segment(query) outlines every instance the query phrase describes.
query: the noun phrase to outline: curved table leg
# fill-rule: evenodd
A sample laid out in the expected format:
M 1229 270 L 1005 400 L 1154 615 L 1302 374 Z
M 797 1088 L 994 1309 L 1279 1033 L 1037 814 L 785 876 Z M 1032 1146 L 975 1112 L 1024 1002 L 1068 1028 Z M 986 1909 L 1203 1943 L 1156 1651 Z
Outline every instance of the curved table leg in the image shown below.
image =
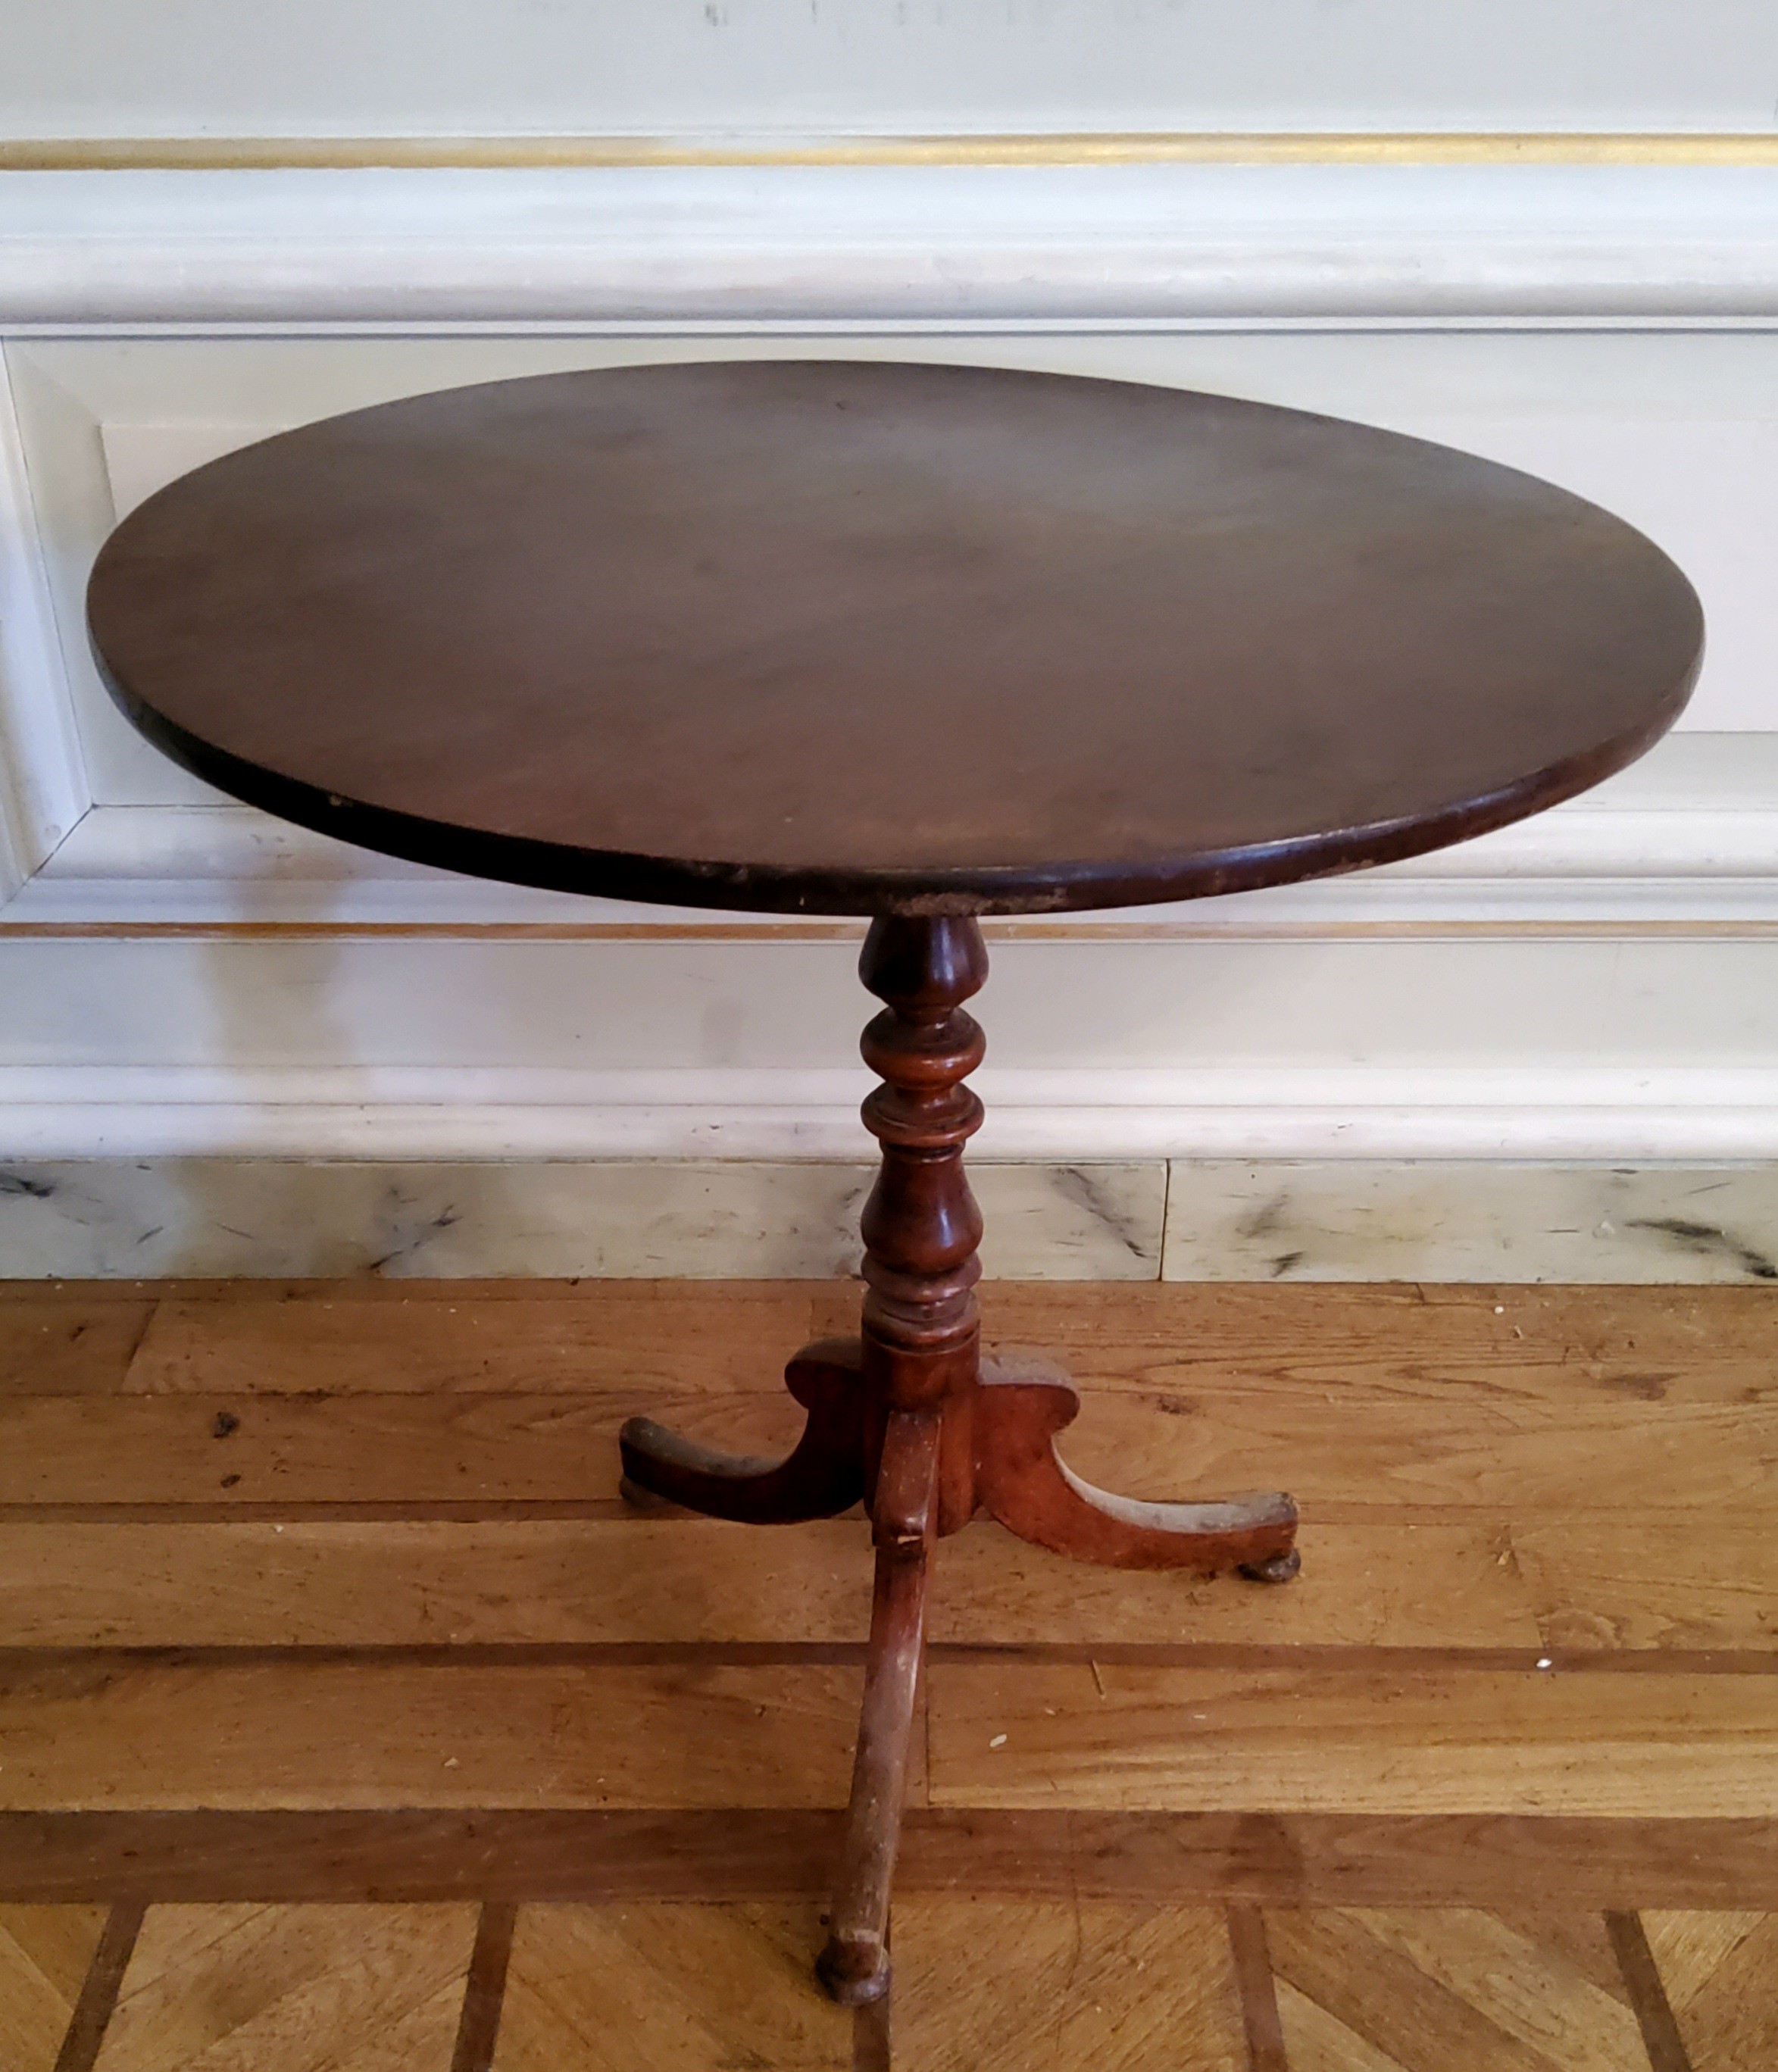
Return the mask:
M 1258 1580 L 1282 1583 L 1296 1574 L 1300 1562 L 1294 1545 L 1297 1511 L 1290 1498 L 1281 1494 L 1248 1494 L 1217 1503 L 1160 1503 L 1131 1499 L 1098 1490 L 1070 1470 L 1054 1452 L 1054 1435 L 1073 1420 L 1080 1407 L 1078 1392 L 1061 1370 L 1033 1356 L 984 1361 L 975 1406 L 977 1498 L 982 1508 L 1020 1537 L 1060 1553 L 1118 1567 L 1189 1569 L 1206 1575 L 1235 1568 Z
M 832 1998 L 856 2007 L 881 1997 L 889 1985 L 888 1934 L 890 1890 L 900 1833 L 911 1730 L 922 1660 L 928 1557 L 934 1539 L 939 1422 L 935 1411 L 894 1411 L 889 1415 L 873 1509 L 877 1560 L 864 1692 L 840 1875 L 830 1919 L 830 1934 L 816 1965 L 818 1975 Z
M 793 1523 L 839 1515 L 854 1506 L 864 1494 L 866 1472 L 864 1401 L 860 1382 L 860 1343 L 855 1338 L 822 1341 L 807 1348 L 790 1362 L 785 1377 L 791 1395 L 809 1412 L 804 1430 L 791 1453 L 782 1460 L 725 1454 L 704 1447 L 645 1417 L 631 1418 L 623 1425 L 619 1439 L 626 1494 L 644 1491 L 704 1515 L 745 1523 Z

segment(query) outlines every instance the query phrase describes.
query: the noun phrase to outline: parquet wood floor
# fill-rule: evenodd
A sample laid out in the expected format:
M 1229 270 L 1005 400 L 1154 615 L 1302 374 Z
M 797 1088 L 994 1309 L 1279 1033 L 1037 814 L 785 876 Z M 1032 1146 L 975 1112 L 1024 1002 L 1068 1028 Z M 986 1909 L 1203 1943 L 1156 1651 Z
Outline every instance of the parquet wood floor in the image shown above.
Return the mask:
M 0 2072 L 567 2072 L 567 2068 L 877 2072 L 1778 2072 L 1778 1293 L 1763 1289 L 1006 1285 L 986 1291 L 989 1335 L 1062 1353 L 1087 1393 L 1067 1449 L 1082 1472 L 1139 1495 L 1289 1486 L 1304 1507 L 1304 1577 L 1286 1590 L 1090 1570 L 978 1526 L 942 1549 L 898 1905 L 893 2008 L 843 2016 L 807 1980 L 847 1777 L 868 1597 L 868 1549 L 858 1519 L 771 1532 L 627 1511 L 615 1498 L 615 1429 L 643 1408 L 713 1441 L 764 1451 L 795 1429 L 778 1375 L 790 1350 L 844 1322 L 854 1293 L 836 1284 L 0 1284 Z

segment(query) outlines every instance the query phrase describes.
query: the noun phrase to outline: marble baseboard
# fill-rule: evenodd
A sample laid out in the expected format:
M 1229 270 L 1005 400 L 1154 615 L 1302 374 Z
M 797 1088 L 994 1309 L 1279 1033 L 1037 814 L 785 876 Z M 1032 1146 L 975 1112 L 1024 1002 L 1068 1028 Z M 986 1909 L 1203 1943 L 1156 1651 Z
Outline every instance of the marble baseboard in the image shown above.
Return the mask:
M 173 1158 L 0 1166 L 0 1277 L 844 1277 L 856 1270 L 858 1215 L 873 1174 L 866 1164 L 637 1161 L 416 1163 Z M 1156 1161 L 975 1165 L 971 1173 L 986 1217 L 985 1271 L 1000 1278 L 1636 1282 L 1706 1283 L 1778 1281 L 1778 1165 L 1609 1168 L 1437 1161 Z
M 1778 1165 L 1653 1166 L 1633 1169 L 1459 1161 L 1176 1162 L 1172 1165 L 1162 1277 L 1183 1281 L 1291 1280 L 1690 1284 L 1778 1281 Z
M 704 1162 L 355 1163 L 175 1158 L 0 1166 L 0 1277 L 302 1277 L 376 1274 L 388 1277 L 816 1277 L 852 1275 L 859 1262 L 858 1217 L 874 1170 L 865 1164 Z M 1156 1161 L 1121 1165 L 978 1164 L 971 1172 L 988 1227 L 982 1252 L 986 1272 L 1004 1278 L 1152 1279 L 1159 1275 L 1166 1188 L 1166 1166 Z

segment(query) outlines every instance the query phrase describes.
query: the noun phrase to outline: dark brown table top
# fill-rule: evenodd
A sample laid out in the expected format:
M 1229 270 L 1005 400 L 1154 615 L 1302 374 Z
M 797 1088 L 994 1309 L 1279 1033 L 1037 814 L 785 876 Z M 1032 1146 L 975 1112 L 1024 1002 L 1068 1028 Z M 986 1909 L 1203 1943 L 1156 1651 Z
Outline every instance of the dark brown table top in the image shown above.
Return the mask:
M 630 898 L 782 911 L 1040 911 L 1164 900 L 1272 883 L 1409 855 L 1509 822 L 1587 787 L 1640 754 L 1682 709 L 1701 656 L 1701 608 L 1673 562 L 1621 520 L 1533 478 L 1450 450 L 1331 419 L 1162 387 L 998 370 L 863 361 L 745 361 L 596 371 L 462 388 L 351 413 L 265 441 L 199 470 L 146 501 L 105 544 L 88 594 L 93 639 L 117 697 L 145 734 L 204 779 L 285 817 L 372 849 L 489 878 Z

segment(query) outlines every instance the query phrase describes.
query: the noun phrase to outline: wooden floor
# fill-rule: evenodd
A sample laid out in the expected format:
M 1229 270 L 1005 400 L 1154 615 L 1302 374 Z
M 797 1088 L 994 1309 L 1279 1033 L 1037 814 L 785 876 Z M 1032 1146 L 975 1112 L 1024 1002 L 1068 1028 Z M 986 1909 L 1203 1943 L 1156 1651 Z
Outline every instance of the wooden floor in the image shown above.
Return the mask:
M 1778 1290 L 1040 1285 L 987 1290 L 988 1336 L 1062 1355 L 1086 1391 L 1069 1457 L 1094 1480 L 1155 1497 L 1287 1486 L 1303 1507 L 1304 1573 L 1287 1589 L 1089 1570 L 979 1526 L 942 1547 L 895 1935 L 894 2005 L 854 2019 L 827 2005 L 807 1981 L 847 1782 L 868 1599 L 868 1545 L 859 1519 L 767 1531 L 626 1511 L 616 1497 L 615 1428 L 644 1408 L 715 1442 L 767 1451 L 797 1425 L 778 1374 L 797 1345 L 848 1322 L 856 1294 L 838 1284 L 0 1285 L 0 2069 L 14 2072 L 568 2072 L 589 2068 L 1148 2072 L 1775 2072 L 1778 2060 Z

